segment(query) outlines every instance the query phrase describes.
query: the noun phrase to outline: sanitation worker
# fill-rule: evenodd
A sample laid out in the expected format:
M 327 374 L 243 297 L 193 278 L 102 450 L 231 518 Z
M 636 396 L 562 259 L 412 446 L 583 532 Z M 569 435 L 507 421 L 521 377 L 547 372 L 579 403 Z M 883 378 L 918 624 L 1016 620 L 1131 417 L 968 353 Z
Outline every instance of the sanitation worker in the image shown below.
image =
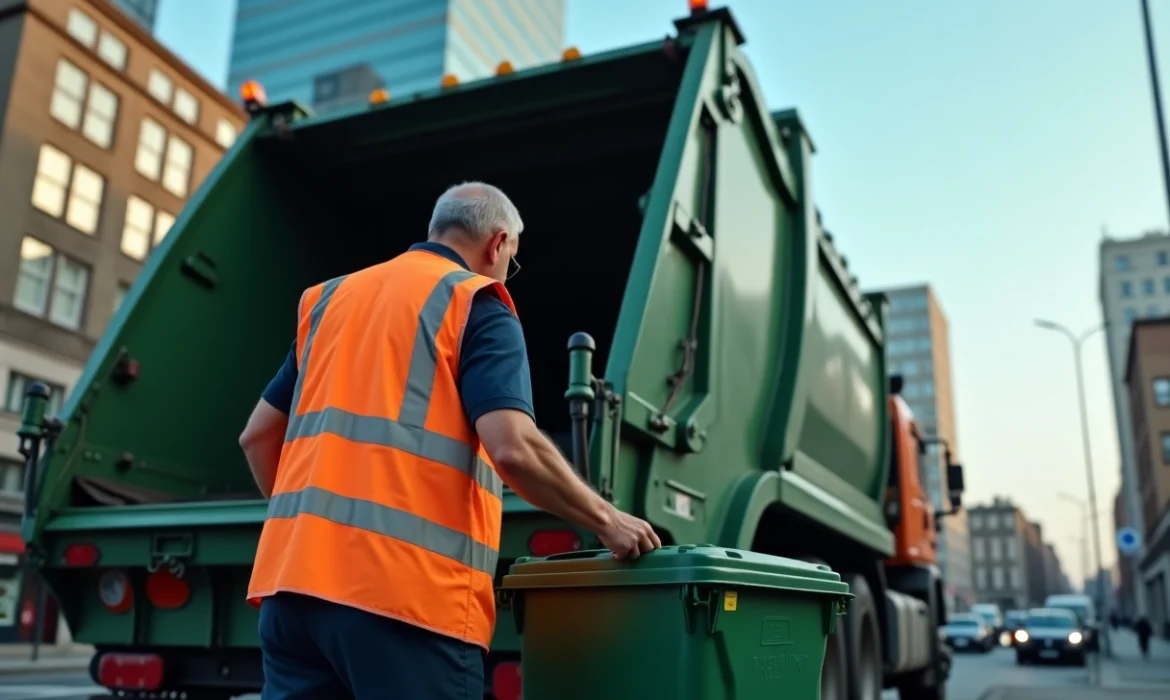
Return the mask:
M 265 700 L 355 699 L 360 700 L 482 700 L 484 651 L 489 646 L 495 622 L 493 586 L 501 531 L 501 480 L 535 506 L 593 532 L 616 557 L 635 558 L 662 545 L 649 523 L 618 511 L 583 482 L 534 422 L 529 368 L 522 329 L 507 288 L 523 227 L 517 208 L 498 188 L 482 183 L 464 183 L 443 193 L 434 207 L 427 241 L 388 261 L 309 287 L 300 298 L 296 339 L 286 361 L 259 400 L 239 440 L 259 489 L 270 500 L 248 591 L 248 601 L 259 606 Z

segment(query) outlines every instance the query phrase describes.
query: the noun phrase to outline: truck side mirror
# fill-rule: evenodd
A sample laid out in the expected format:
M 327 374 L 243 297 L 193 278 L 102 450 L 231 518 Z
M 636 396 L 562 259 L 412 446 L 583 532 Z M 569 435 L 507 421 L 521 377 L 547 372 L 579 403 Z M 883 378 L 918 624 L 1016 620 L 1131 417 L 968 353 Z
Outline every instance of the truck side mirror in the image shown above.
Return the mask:
M 965 490 L 964 478 L 962 464 L 949 463 L 947 466 L 947 477 L 949 496 L 952 506 L 957 511 L 961 506 L 961 500 L 962 494 Z

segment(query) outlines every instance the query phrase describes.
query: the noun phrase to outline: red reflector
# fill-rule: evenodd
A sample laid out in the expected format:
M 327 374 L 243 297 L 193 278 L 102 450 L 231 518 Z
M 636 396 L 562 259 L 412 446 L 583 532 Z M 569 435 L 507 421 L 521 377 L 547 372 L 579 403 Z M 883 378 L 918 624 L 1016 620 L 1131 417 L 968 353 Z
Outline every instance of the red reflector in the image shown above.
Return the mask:
M 497 700 L 518 700 L 522 697 L 521 668 L 520 662 L 503 662 L 494 667 L 492 678 L 492 692 Z
M 73 544 L 66 547 L 63 558 L 66 566 L 75 567 L 89 567 L 97 565 L 100 555 L 100 551 L 94 544 Z
M 190 597 L 190 587 L 188 581 L 178 577 L 168 570 L 160 570 L 150 575 L 146 582 L 146 592 L 148 600 L 155 606 L 161 609 L 177 609 L 183 607 L 188 601 Z
M 135 654 L 107 653 L 100 658 L 98 669 L 98 681 L 100 685 L 113 689 L 157 690 L 163 683 L 163 663 L 161 657 L 151 654 Z
M 531 554 L 535 556 L 548 556 L 560 553 L 581 549 L 581 541 L 574 531 L 566 530 L 541 530 L 533 534 L 529 541 L 529 549 Z

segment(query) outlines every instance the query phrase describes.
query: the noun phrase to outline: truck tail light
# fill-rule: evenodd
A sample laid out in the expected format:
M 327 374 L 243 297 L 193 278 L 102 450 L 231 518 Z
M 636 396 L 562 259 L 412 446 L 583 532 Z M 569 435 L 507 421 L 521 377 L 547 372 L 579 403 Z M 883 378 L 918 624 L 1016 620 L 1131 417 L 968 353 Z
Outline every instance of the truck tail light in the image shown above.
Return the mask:
M 521 673 L 520 662 L 503 662 L 496 665 L 493 670 L 491 687 L 495 700 L 520 700 L 522 696 Z
M 119 615 L 126 612 L 133 606 L 133 589 L 128 575 L 123 570 L 109 570 L 102 573 L 98 583 L 98 592 L 102 603 L 109 611 Z
M 82 544 L 71 544 L 66 547 L 63 558 L 65 565 L 71 567 L 91 567 L 96 565 L 100 557 L 100 550 L 93 544 L 84 543 Z
M 146 581 L 146 597 L 156 607 L 162 609 L 177 609 L 183 607 L 189 601 L 191 592 L 189 582 L 183 578 L 178 577 L 169 570 L 163 569 L 149 575 Z
M 107 653 L 101 656 L 98 666 L 97 680 L 100 685 L 112 689 L 128 689 L 152 691 L 160 689 L 163 681 L 163 661 L 158 655 L 150 654 Z
M 576 533 L 570 530 L 541 530 L 534 533 L 531 537 L 528 544 L 530 553 L 535 556 L 547 556 L 581 549 L 582 544 Z

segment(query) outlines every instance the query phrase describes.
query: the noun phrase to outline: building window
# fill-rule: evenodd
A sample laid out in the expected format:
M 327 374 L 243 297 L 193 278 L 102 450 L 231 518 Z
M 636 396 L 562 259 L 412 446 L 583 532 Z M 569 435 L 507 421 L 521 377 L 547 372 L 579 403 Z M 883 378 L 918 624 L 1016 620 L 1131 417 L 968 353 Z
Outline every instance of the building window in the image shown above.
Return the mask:
M 104 181 L 100 175 L 81 164 L 73 164 L 69 157 L 54 147 L 44 144 L 41 148 L 32 195 L 32 205 L 55 218 L 63 217 L 69 225 L 87 234 L 93 234 L 96 230 L 104 188 Z
M 194 96 L 182 88 L 178 88 L 175 93 L 175 96 L 173 108 L 176 115 L 190 124 L 196 124 L 198 120 L 199 110 L 199 102 Z
M 1009 570 L 1010 574 L 1010 586 L 1015 589 L 1023 588 L 1022 573 L 1021 568 L 1017 565 L 1015 566 L 1011 566 Z
M 1170 262 L 1170 254 L 1167 253 L 1167 251 L 1157 251 L 1156 256 L 1157 264 L 1160 266 L 1167 266 Z
M 65 219 L 66 223 L 80 231 L 92 235 L 96 230 L 100 214 L 101 202 L 104 191 L 104 179 L 99 175 L 82 164 L 76 164 L 74 168 L 70 193 Z
M 144 118 L 141 125 L 138 148 L 135 161 L 135 165 L 138 172 L 152 181 L 156 181 L 160 178 L 162 170 L 162 157 L 166 140 L 166 133 L 162 126 L 150 118 Z
M 1143 279 L 1143 293 L 1148 296 L 1153 295 L 1155 291 L 1155 287 L 1154 280 L 1150 278 Z
M 79 42 L 87 47 L 92 49 L 96 41 L 98 31 L 96 22 L 85 13 L 73 7 L 68 14 L 66 27 L 67 33 Z
M 170 106 L 172 99 L 174 86 L 170 78 L 157 69 L 152 69 L 149 75 L 147 88 L 150 95 L 163 104 Z
M 1014 532 L 1016 523 L 1016 519 L 1014 513 L 1005 513 L 1002 517 L 1002 524 L 1003 528 L 1011 530 Z
M 976 561 L 981 561 L 985 558 L 986 554 L 985 540 L 981 538 L 974 539 L 972 544 L 973 550 L 973 559 Z
M 1155 305 L 1149 305 L 1147 308 L 1146 318 L 1154 318 L 1158 317 L 1159 313 L 1159 308 Z
M 119 70 L 125 70 L 127 59 L 127 48 L 125 43 L 107 31 L 103 31 L 100 38 L 97 49 L 98 54 L 107 64 Z
M 1124 317 L 1127 322 L 1131 323 L 1135 320 L 1136 316 L 1136 311 L 1131 307 L 1126 307 L 1124 310 Z
M 106 149 L 112 146 L 118 107 L 118 98 L 111 90 L 96 82 L 91 84 L 83 128 L 83 133 L 90 141 Z
M 1004 542 L 1006 557 L 1010 560 L 1015 560 L 1018 558 L 1017 545 L 1018 543 L 1014 537 L 1006 537 Z
M 163 187 L 178 197 L 183 197 L 187 195 L 190 179 L 193 154 L 192 147 L 173 134 L 169 138 L 167 146 L 165 170 L 163 176 Z
M 5 396 L 4 411 L 9 413 L 18 414 L 22 412 L 26 394 L 29 387 L 36 382 L 40 382 L 45 385 L 49 392 L 49 398 L 46 410 L 46 415 L 53 416 L 58 414 L 64 397 L 65 391 L 64 387 L 33 376 L 15 371 L 10 371 L 8 378 L 7 388 Z
M 1000 560 L 1002 557 L 1002 552 L 1001 539 L 992 537 L 990 540 L 990 558 L 993 560 Z
M 173 224 L 175 217 L 163 211 L 156 211 L 152 205 L 140 198 L 132 195 L 128 199 L 121 245 L 122 252 L 137 260 L 143 260 L 151 250 L 161 242 Z
M 1121 254 L 1114 257 L 1114 268 L 1118 271 L 1130 270 L 1130 261 L 1128 255 Z
M 56 119 L 72 129 L 76 129 L 80 126 L 82 119 L 82 105 L 85 98 L 85 92 L 87 77 L 83 71 L 65 59 L 59 59 L 57 66 L 53 91 L 50 106 L 50 114 Z
M 0 491 L 10 495 L 22 495 L 24 491 L 24 487 L 25 465 L 18 461 L 5 458 L 0 458 Z
M 87 139 L 104 148 L 110 148 L 112 142 L 118 106 L 118 98 L 111 90 L 96 82 L 91 82 L 86 74 L 67 60 L 62 59 L 58 62 L 50 108 L 50 115 L 73 130 L 80 128 Z M 89 87 L 86 99 L 87 82 Z M 83 101 L 85 105 L 83 116 Z
M 230 148 L 234 143 L 237 137 L 237 133 L 236 129 L 232 123 L 226 120 L 220 119 L 217 124 L 215 136 L 215 141 L 225 149 Z M 1170 287 L 1170 278 L 1167 278 L 1168 287 Z
M 983 518 L 981 514 L 969 514 L 969 526 L 971 530 L 978 530 L 982 529 L 983 525 Z
M 1120 287 L 1121 285 L 1121 293 L 1122 297 L 1127 298 L 1132 297 L 1133 293 L 1132 284 L 1130 281 L 1122 281 Z
M 1163 407 L 1170 406 L 1170 378 L 1164 377 L 1160 377 L 1153 380 L 1152 384 L 1154 398 L 1156 405 Z
M 1170 464 L 1170 432 L 1163 432 L 1161 435 L 1161 440 L 1163 457 L 1163 461 Z
M 120 308 L 124 301 L 129 288 L 129 285 L 125 283 L 119 282 L 114 296 L 113 307 L 113 313 L 116 314 Z
M 80 330 L 88 287 L 89 271 L 87 267 L 60 254 L 56 254 L 51 247 L 27 235 L 22 241 L 21 258 L 13 306 L 26 313 L 46 318 L 52 323 L 73 330 Z
M 1004 572 L 1002 567 L 998 566 L 994 566 L 992 569 L 992 587 L 997 590 L 1004 588 Z

